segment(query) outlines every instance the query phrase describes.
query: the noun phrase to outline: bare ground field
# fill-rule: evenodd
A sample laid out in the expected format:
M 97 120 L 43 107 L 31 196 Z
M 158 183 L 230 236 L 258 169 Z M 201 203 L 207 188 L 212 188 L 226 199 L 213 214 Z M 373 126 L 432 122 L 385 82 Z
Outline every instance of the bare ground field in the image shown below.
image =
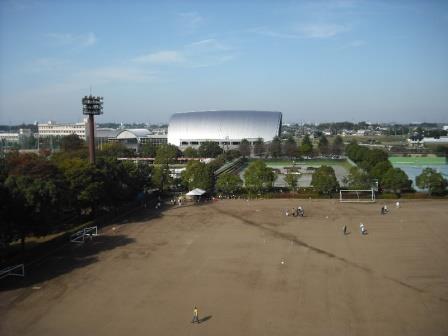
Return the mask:
M 169 209 L 155 217 L 148 212 L 136 214 L 125 222 L 104 228 L 100 236 L 82 245 L 66 246 L 27 268 L 27 278 L 0 280 L 0 335 L 128 335 L 448 335 L 448 201 L 402 201 L 398 210 L 388 201 L 391 213 L 381 217 L 380 208 L 383 203 L 369 204 L 341 204 L 334 200 L 225 200 L 198 206 L 188 206 Z M 281 209 L 299 206 L 305 207 L 306 218 L 285 217 Z M 191 324 L 192 310 L 197 304 L 202 324 Z M 370 233 L 362 237 L 359 233 L 359 222 L 363 222 Z M 341 229 L 345 223 L 352 232 L 344 237 Z

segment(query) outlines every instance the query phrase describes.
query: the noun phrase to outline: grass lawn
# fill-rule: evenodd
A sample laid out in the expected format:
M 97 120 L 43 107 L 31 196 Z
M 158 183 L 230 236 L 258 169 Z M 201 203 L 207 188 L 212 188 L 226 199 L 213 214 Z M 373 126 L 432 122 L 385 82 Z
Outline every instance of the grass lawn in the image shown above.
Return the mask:
M 411 157 L 395 156 L 391 156 L 393 157 L 389 157 L 389 161 L 393 164 L 401 164 L 418 166 L 423 165 L 443 165 L 447 164 L 447 161 L 445 157 Z

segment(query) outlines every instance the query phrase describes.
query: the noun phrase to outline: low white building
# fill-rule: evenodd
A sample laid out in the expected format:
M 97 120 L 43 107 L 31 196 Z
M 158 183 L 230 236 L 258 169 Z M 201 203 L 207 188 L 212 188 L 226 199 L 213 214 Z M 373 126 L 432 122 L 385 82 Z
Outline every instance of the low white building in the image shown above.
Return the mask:
M 4 144 L 11 144 L 15 143 L 19 144 L 20 142 L 24 140 L 24 138 L 32 136 L 32 133 L 30 129 L 19 129 L 19 132 L 16 132 L 0 133 L 0 141 Z
M 38 123 L 38 133 L 39 137 L 62 136 L 67 136 L 71 134 L 77 134 L 81 139 L 86 140 L 88 122 L 85 118 L 83 122 L 75 123 L 55 123 L 54 121 L 50 121 L 47 123 Z
M 152 134 L 149 130 L 145 129 L 124 129 L 117 134 L 115 139 L 110 139 L 110 141 L 114 141 L 119 142 L 125 145 L 125 146 L 138 152 L 141 145 L 144 144 L 151 144 L 158 145 L 167 143 L 167 134 Z
M 438 138 L 429 137 L 425 137 L 421 140 L 416 140 L 408 139 L 408 142 L 411 144 L 448 144 L 448 136 L 442 136 Z
M 19 141 L 19 133 L 0 133 L 0 141 L 7 143 L 18 143 Z

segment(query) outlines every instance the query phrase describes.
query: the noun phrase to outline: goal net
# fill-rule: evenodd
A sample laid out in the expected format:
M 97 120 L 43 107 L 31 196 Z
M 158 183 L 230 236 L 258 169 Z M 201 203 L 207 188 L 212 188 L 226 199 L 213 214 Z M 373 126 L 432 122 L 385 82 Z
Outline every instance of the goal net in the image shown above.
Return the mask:
M 339 201 L 341 202 L 368 203 L 374 202 L 376 201 L 375 197 L 375 193 L 374 189 L 370 189 L 368 190 L 340 190 L 340 197 Z

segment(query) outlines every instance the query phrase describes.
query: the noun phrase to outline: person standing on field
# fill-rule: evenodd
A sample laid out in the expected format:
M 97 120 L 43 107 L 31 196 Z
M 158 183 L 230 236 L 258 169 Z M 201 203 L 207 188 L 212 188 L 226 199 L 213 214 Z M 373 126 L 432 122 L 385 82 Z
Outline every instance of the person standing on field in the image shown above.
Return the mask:
M 195 323 L 195 322 L 199 324 L 200 322 L 200 321 L 198 317 L 198 309 L 195 305 L 193 312 L 193 318 L 191 322 L 191 323 Z

